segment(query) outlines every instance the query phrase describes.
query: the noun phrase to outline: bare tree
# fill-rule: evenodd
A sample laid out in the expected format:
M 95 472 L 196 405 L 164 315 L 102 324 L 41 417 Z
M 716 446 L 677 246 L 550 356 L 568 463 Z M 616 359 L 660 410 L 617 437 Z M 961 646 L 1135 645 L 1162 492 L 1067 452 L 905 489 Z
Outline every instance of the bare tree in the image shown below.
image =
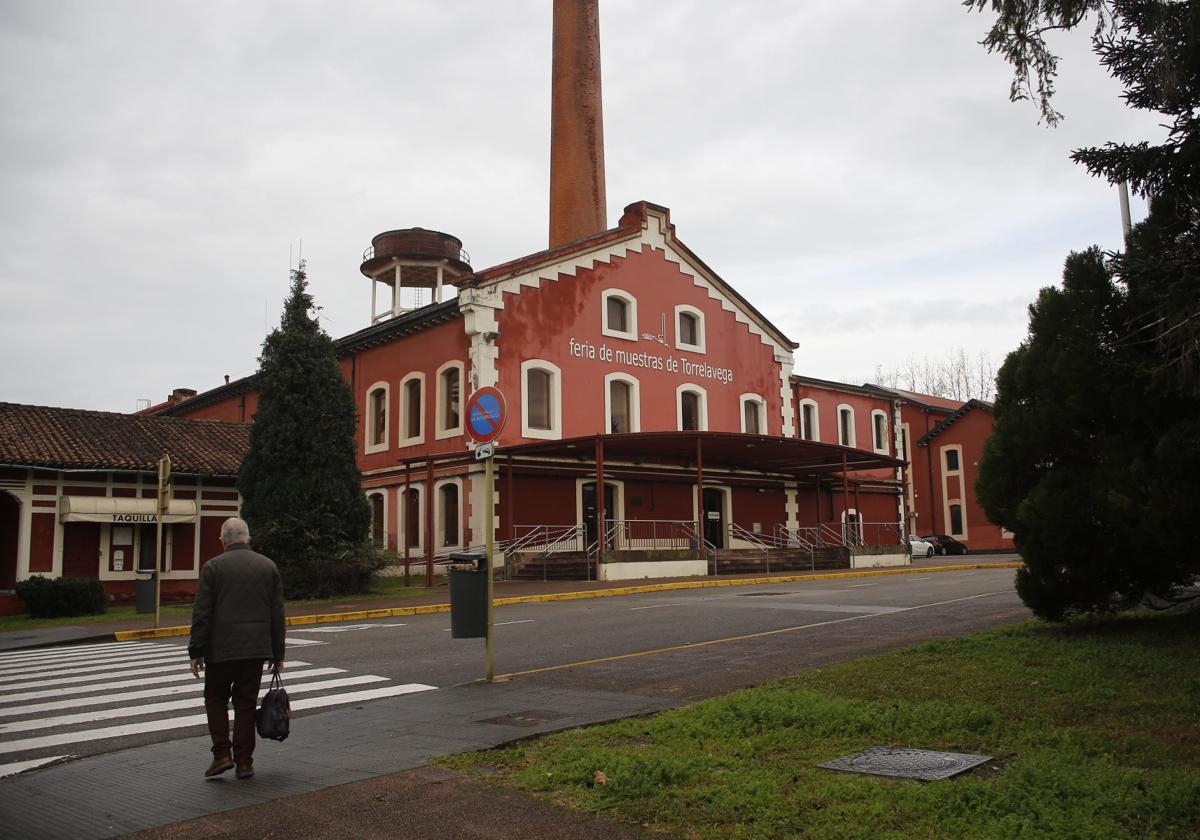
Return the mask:
M 997 365 L 993 357 L 981 351 L 973 358 L 961 347 L 955 347 L 943 356 L 932 358 L 927 355 L 920 358 L 911 355 L 894 367 L 876 366 L 873 380 L 875 384 L 965 402 L 971 399 L 990 401 L 994 398 Z

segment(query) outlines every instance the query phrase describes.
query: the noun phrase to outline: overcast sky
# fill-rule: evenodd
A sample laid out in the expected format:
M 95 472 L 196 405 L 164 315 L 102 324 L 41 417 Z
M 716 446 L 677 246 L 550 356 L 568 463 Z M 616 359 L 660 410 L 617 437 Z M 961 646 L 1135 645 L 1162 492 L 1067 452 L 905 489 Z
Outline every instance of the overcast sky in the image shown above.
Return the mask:
M 336 338 L 368 325 L 371 288 L 357 268 L 374 233 L 415 225 L 458 235 L 479 270 L 547 247 L 551 0 L 388 0 L 384 2 L 232 2 L 1 0 L 0 25 L 0 401 L 132 411 L 141 397 L 159 402 L 175 387 L 206 389 L 253 372 L 264 331 L 275 324 L 301 242 L 325 328 Z M 796 342 L 797 373 L 858 383 L 912 355 L 939 357 L 956 346 L 1000 360 L 1024 338 L 1028 305 L 1040 287 L 1058 282 L 1066 253 L 1093 245 L 1120 247 L 1117 192 L 1067 159 L 1079 146 L 1162 136 L 1154 117 L 1128 111 L 1078 33 L 1060 39 L 1059 128 L 1045 128 L 1030 103 L 1008 103 L 1009 67 L 977 45 L 989 22 L 953 0 L 796 0 L 719 3 L 706 0 L 600 0 L 609 224 L 629 202 L 644 199 L 669 207 L 680 239 Z

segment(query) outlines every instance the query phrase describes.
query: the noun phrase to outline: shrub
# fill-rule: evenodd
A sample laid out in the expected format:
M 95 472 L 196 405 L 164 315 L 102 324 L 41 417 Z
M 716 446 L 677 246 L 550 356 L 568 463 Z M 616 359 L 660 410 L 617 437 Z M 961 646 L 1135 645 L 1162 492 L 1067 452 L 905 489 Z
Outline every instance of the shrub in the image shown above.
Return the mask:
M 104 614 L 107 608 L 107 599 L 101 581 L 94 579 L 70 577 L 51 578 L 36 575 L 16 583 L 16 595 L 22 600 L 30 617 L 39 618 Z

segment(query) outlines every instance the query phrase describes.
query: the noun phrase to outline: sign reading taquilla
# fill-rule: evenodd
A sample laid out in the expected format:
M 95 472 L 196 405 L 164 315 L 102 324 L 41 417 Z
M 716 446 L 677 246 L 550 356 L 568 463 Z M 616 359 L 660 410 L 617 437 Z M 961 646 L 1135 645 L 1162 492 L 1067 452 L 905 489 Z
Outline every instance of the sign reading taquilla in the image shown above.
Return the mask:
M 665 371 L 671 373 L 682 373 L 684 376 L 715 380 L 728 385 L 733 382 L 733 371 L 729 368 L 712 366 L 706 362 L 693 362 L 687 358 L 670 355 L 662 356 L 646 352 L 638 352 L 609 347 L 605 342 L 598 347 L 587 341 L 579 341 L 572 337 L 569 340 L 569 352 L 572 357 L 608 362 L 629 367 Z

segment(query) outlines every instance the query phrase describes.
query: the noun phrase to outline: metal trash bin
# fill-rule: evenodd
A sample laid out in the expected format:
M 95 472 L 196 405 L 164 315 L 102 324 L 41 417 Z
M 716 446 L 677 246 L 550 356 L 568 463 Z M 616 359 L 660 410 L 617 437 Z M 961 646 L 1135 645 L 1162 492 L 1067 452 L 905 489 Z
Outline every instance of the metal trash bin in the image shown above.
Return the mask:
M 450 609 L 452 638 L 481 638 L 486 636 L 487 600 L 487 584 L 486 555 L 481 552 L 457 552 L 450 555 L 451 562 L 474 565 L 470 570 L 450 568 Z
M 135 601 L 137 614 L 154 613 L 156 605 L 156 573 L 153 569 L 137 570 L 135 584 Z

